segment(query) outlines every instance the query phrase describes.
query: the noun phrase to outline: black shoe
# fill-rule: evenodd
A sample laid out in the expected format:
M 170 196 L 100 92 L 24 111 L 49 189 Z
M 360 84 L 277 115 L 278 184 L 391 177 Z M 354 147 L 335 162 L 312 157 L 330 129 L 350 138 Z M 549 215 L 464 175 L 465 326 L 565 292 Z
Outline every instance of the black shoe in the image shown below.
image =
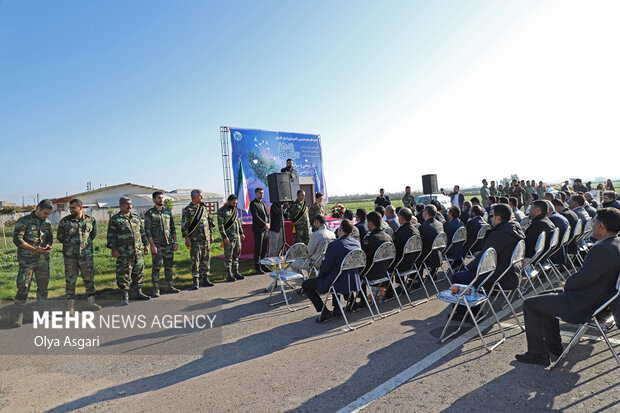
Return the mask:
M 236 280 L 243 280 L 245 277 L 239 273 L 238 272 L 234 272 L 233 275 Z
M 134 295 L 134 299 L 139 300 L 150 300 L 151 297 L 143 293 L 142 294 L 141 288 L 139 288 L 135 291 Z
M 351 312 L 352 310 L 352 308 L 355 302 L 355 295 L 351 293 L 348 298 L 344 310 L 346 312 Z
M 324 323 L 334 318 L 336 318 L 335 317 L 332 311 L 331 311 L 324 309 L 321 313 L 317 318 L 316 321 L 319 323 Z
M 191 288 L 190 286 L 190 290 L 198 290 L 199 288 L 199 280 L 196 276 L 196 278 L 193 278 L 193 284 Z
M 516 360 L 522 363 L 532 364 L 536 364 L 546 366 L 550 366 L 550 361 L 547 355 L 535 355 L 531 353 L 527 352 L 523 354 L 518 354 L 514 356 Z
M 263 269 L 260 267 L 256 267 L 255 270 L 255 274 L 260 275 L 258 274 L 263 274 L 265 273 Z
M 210 281 L 208 277 L 203 277 L 202 280 L 202 285 L 205 287 L 213 287 L 215 285 L 214 283 Z
M 227 278 L 227 280 L 225 281 L 230 282 L 235 282 L 236 280 L 232 275 L 228 275 Z

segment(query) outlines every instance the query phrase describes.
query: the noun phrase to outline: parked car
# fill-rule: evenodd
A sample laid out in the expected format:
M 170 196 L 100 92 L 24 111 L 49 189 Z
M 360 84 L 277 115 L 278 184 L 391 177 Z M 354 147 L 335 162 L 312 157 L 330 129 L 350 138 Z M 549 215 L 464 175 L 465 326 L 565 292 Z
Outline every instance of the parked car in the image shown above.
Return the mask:
M 427 205 L 433 199 L 437 200 L 439 203 L 443 205 L 446 210 L 452 206 L 450 198 L 448 196 L 441 194 L 431 194 L 429 195 L 422 195 L 415 198 L 415 203 L 421 203 Z

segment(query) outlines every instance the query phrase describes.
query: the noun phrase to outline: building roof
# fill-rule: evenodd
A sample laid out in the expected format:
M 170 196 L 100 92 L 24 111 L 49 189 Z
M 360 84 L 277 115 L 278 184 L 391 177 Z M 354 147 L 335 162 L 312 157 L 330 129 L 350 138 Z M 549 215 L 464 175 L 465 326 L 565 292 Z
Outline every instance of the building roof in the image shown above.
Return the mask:
M 56 204 L 60 203 L 64 203 L 68 202 L 73 199 L 85 195 L 89 195 L 120 187 L 129 185 L 142 190 L 147 190 L 151 192 L 158 191 L 166 192 L 165 190 L 147 186 L 135 184 L 129 182 L 126 183 L 108 186 L 102 187 L 96 189 L 75 194 L 59 198 L 55 198 L 51 199 L 52 203 Z

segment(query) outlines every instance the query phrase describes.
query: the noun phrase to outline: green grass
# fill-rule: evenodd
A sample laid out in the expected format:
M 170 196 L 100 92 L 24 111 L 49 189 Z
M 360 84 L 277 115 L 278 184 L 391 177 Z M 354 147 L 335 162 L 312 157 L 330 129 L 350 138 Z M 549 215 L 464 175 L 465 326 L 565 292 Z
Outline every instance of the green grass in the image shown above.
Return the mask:
M 107 224 L 98 224 L 98 233 L 94 243 L 94 252 L 95 284 L 97 291 L 97 298 L 116 299 L 118 295 L 115 274 L 115 259 L 111 257 L 110 252 L 106 245 Z M 4 240 L 0 239 L 0 303 L 5 304 L 11 302 L 16 293 L 16 278 L 18 266 L 16 255 L 17 248 L 12 242 L 13 227 L 5 227 L 6 239 L 9 248 L 5 248 Z M 60 243 L 54 242 L 50 260 L 50 271 L 49 298 L 57 298 L 64 297 L 65 291 L 64 266 Z M 175 255 L 173 271 L 173 284 L 179 288 L 189 288 L 192 283 L 190 254 L 179 232 L 179 248 Z M 223 281 L 226 277 L 225 272 L 224 261 L 214 257 L 223 254 L 219 232 L 216 227 L 214 233 L 215 241 L 211 249 L 211 272 L 213 281 Z M 151 294 L 151 255 L 145 257 L 144 292 Z M 253 263 L 249 261 L 241 261 L 239 270 L 244 275 L 253 273 Z M 82 280 L 78 278 L 76 293 L 79 298 L 83 298 L 85 292 Z M 36 281 L 33 280 L 29 294 L 29 298 L 36 298 Z M 177 228 L 180 228 L 180 218 L 175 218 Z M 163 279 L 163 267 L 160 273 L 160 279 Z M 54 238 L 56 234 L 56 226 L 53 226 Z

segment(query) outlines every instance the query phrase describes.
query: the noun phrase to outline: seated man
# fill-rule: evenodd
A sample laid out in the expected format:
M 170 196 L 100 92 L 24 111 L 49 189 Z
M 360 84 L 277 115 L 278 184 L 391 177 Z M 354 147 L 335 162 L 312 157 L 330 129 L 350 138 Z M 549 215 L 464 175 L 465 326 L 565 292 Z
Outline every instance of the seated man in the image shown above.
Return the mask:
M 468 284 L 473 280 L 483 252 L 489 248 L 495 248 L 497 255 L 497 260 L 496 269 L 493 275 L 484 286 L 487 293 L 492 285 L 498 278 L 509 266 L 513 251 L 519 241 L 525 239 L 525 235 L 521 227 L 518 222 L 512 219 L 512 212 L 510 206 L 503 204 L 496 204 L 491 208 L 490 223 L 493 228 L 489 231 L 481 249 L 475 260 L 466 266 L 467 270 L 455 273 L 453 277 L 453 283 Z M 504 276 L 500 281 L 500 285 L 506 290 L 513 290 L 517 288 L 519 284 L 519 269 L 512 267 Z M 461 316 L 455 318 L 456 322 L 461 320 L 466 311 L 465 306 L 459 306 L 456 313 Z M 479 279 L 476 288 L 484 279 Z
M 360 242 L 362 241 L 368 231 L 366 220 L 366 214 L 367 216 L 366 210 L 362 208 L 358 208 L 356 212 L 356 216 L 357 222 L 354 226 L 358 229 L 360 238 Z
M 586 322 L 597 308 L 615 294 L 617 277 L 620 271 L 620 239 L 616 236 L 620 228 L 620 211 L 612 208 L 598 210 L 593 223 L 593 234 L 599 241 L 593 245 L 586 257 L 583 265 L 579 271 L 568 278 L 563 289 L 553 292 L 526 299 L 523 306 L 528 349 L 526 353 L 516 355 L 517 360 L 524 363 L 540 364 L 546 366 L 550 364 L 549 356 L 560 356 L 562 349 L 558 316 L 564 321 L 576 324 Z
M 398 219 L 395 213 L 394 207 L 390 204 L 385 210 L 386 223 L 391 227 L 393 231 L 397 230 L 399 226 Z
M 430 201 L 430 205 L 434 205 L 437 211 L 435 218 L 437 220 L 442 224 L 446 221 L 447 211 L 446 212 L 446 216 L 444 216 L 445 207 L 440 203 L 436 200 L 434 199 Z
M 590 217 L 584 207 L 585 203 L 585 196 L 577 194 L 570 197 L 568 201 L 568 207 L 583 221 L 584 225 Z
M 434 218 L 437 213 L 437 210 L 435 206 L 429 203 L 424 210 L 424 223 L 419 228 L 420 235 L 422 240 L 423 247 L 422 252 L 416 262 L 419 268 L 420 268 L 425 258 L 429 253 L 431 251 L 433 242 L 439 233 L 443 232 L 443 225 Z M 427 265 L 434 274 L 436 268 L 440 267 L 440 261 L 438 253 L 434 253 L 427 259 Z
M 351 236 L 353 238 L 359 242 L 361 242 L 361 237 L 360 232 L 357 226 L 354 226 Z M 344 219 L 347 219 L 353 222 L 353 214 L 351 210 L 345 210 L 343 216 Z
M 585 205 L 584 203 L 584 208 L 588 214 L 591 218 L 595 216 L 596 214 L 596 202 L 593 198 L 592 193 L 588 192 L 584 194 L 586 201 Z
M 536 243 L 540 234 L 545 231 L 546 235 L 545 250 L 549 247 L 551 239 L 555 226 L 547 216 L 548 208 L 547 201 L 537 200 L 531 205 L 529 215 L 531 222 L 526 231 L 526 246 L 525 257 L 529 259 L 535 255 L 535 251 Z
M 492 213 L 491 212 L 492 205 L 496 204 L 498 201 L 497 197 L 493 196 L 490 196 L 487 200 L 487 204 L 485 207 L 485 212 L 488 214 Z
M 317 277 L 306 280 L 302 283 L 302 290 L 311 301 L 317 312 L 321 312 L 320 316 L 317 318 L 317 322 L 324 322 L 340 315 L 337 305 L 337 301 L 339 297 L 332 296 L 333 310 L 323 309 L 323 302 L 319 294 L 324 294 L 328 292 L 330 286 L 340 271 L 340 267 L 346 255 L 350 252 L 356 249 L 360 249 L 360 243 L 350 237 L 353 227 L 351 220 L 343 220 L 339 229 L 339 238 L 331 243 L 328 247 Z M 347 294 L 351 291 L 355 291 L 359 290 L 361 286 L 359 275 L 359 270 L 349 270 L 342 273 L 334 286 L 338 294 Z
M 483 218 L 483 209 L 479 205 L 475 205 L 471 207 L 470 218 L 465 225 L 467 232 L 467 239 L 463 247 L 463 257 L 471 248 L 471 252 L 474 253 L 480 251 L 482 245 L 482 241 L 476 242 L 479 231 L 483 225 L 488 224 Z
M 512 209 L 513 214 L 516 220 L 519 222 L 525 218 L 525 214 L 521 211 L 518 208 L 518 199 L 515 197 L 509 197 L 508 200 L 510 205 Z
M 472 205 L 470 201 L 465 201 L 463 205 L 463 208 L 461 212 L 461 216 L 459 218 L 463 223 L 467 223 L 470 217 L 470 213 Z
M 561 243 L 563 239 L 565 233 L 567 229 L 571 229 L 568 220 L 562 215 L 557 212 L 552 202 L 546 200 L 542 202 L 547 203 L 548 211 L 547 216 L 552 223 L 560 230 L 559 239 L 559 243 Z M 565 264 L 565 259 L 564 250 L 565 249 L 561 248 L 551 257 L 552 261 L 556 264 Z
M 385 214 L 385 208 L 381 206 L 377 206 L 375 207 L 375 211 L 378 215 L 379 214 L 381 222 L 380 223 L 380 228 L 391 236 L 393 234 L 393 230 L 391 228 L 383 218 L 384 218 Z M 369 230 L 370 232 L 370 227 Z
M 313 226 L 318 229 L 310 235 L 308 246 L 308 255 L 306 259 L 296 259 L 291 265 L 291 270 L 298 272 L 307 271 L 316 265 L 320 265 L 319 261 L 321 258 L 322 249 L 326 242 L 336 239 L 335 233 L 326 228 L 326 218 L 322 215 L 317 215 L 314 217 Z
M 392 238 L 395 245 L 396 253 L 396 257 L 392 265 L 389 270 L 391 273 L 395 268 L 394 266 L 402 259 L 405 245 L 410 238 L 415 235 L 420 235 L 419 230 L 413 225 L 412 220 L 415 219 L 410 209 L 408 208 L 402 208 L 399 212 L 399 220 L 400 226 L 395 232 Z M 413 265 L 413 260 L 409 261 L 407 256 L 400 264 L 398 268 L 403 270 L 410 269 Z
M 557 199 L 553 199 L 551 202 L 556 212 L 563 216 L 567 221 L 571 229 L 571 238 L 573 234 L 579 220 L 579 217 L 574 212 L 567 208 L 565 206 L 561 201 Z M 571 254 L 576 253 L 577 247 L 574 242 L 568 245 L 568 249 L 564 252 Z
M 620 210 L 620 203 L 617 199 L 617 194 L 613 191 L 605 191 L 603 194 L 603 198 L 602 207 L 605 208 L 611 208 L 609 207 L 615 208 Z
M 425 206 L 425 205 L 421 203 L 417 203 L 415 207 L 415 217 L 417 220 L 419 224 L 422 224 L 424 222 L 423 213 Z
M 373 262 L 375 252 L 379 247 L 382 244 L 386 242 L 392 242 L 392 239 L 381 227 L 382 220 L 378 212 L 372 212 L 367 215 L 367 223 L 369 231 L 364 238 L 361 244 L 362 249 L 366 255 L 366 266 L 363 272 L 370 271 L 367 275 L 371 281 L 373 277 L 378 278 L 385 276 L 385 272 L 380 272 L 376 271 L 376 268 L 370 268 Z
M 443 225 L 443 231 L 446 233 L 448 241 L 448 245 L 450 245 L 453 237 L 456 232 L 459 228 L 464 226 L 463 222 L 459 219 L 461 212 L 459 208 L 455 206 L 448 209 L 448 219 Z M 447 257 L 455 260 L 455 264 L 458 266 L 463 255 L 463 242 L 459 245 L 455 245 L 451 247 L 447 254 Z

